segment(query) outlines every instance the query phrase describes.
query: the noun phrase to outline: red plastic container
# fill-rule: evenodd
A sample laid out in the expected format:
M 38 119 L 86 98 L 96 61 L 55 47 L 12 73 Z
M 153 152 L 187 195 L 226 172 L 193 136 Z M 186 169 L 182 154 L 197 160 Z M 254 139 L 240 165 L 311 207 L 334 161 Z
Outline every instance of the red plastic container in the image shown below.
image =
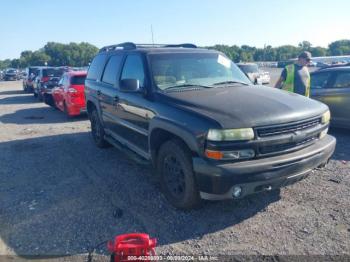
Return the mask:
M 108 250 L 111 252 L 115 262 L 134 261 L 149 261 L 147 257 L 156 255 L 155 249 L 157 242 L 155 238 L 151 239 L 148 234 L 140 233 L 135 233 L 131 234 L 126 234 L 120 235 L 115 237 L 115 242 L 109 241 L 107 244 Z

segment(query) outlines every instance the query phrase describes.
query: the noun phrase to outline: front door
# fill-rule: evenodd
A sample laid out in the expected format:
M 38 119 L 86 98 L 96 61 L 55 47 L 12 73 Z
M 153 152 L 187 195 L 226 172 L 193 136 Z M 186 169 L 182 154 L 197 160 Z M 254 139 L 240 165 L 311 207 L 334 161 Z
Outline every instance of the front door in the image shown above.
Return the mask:
M 119 119 L 119 123 L 117 127 L 117 131 L 120 136 L 127 140 L 127 142 L 131 144 L 132 149 L 135 149 L 146 157 L 148 150 L 148 133 L 149 121 L 154 115 L 150 108 L 152 108 L 152 102 L 146 98 L 143 92 L 136 93 L 132 92 L 119 92 L 118 97 L 118 105 L 115 114 L 116 118 Z M 141 55 L 137 54 L 131 54 L 127 56 L 121 73 L 120 80 L 127 79 L 138 79 L 142 90 L 145 90 L 146 86 L 145 68 L 145 64 Z

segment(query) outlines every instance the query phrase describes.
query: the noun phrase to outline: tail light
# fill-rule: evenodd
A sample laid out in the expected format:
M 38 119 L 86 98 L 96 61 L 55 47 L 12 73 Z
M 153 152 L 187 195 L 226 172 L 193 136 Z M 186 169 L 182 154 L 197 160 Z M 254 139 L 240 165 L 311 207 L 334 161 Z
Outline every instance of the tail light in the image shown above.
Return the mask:
M 41 82 L 48 82 L 49 81 L 49 77 L 42 77 L 41 80 Z

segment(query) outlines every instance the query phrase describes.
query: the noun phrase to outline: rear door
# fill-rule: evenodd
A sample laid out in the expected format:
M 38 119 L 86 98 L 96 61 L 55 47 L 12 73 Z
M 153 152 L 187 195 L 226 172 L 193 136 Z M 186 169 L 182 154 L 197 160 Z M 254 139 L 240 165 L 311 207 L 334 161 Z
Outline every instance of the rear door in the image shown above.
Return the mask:
M 63 85 L 64 79 L 66 76 L 67 75 L 63 75 L 57 85 L 53 90 L 53 92 L 52 94 L 55 101 L 57 107 L 58 106 L 62 111 L 63 109 Z
M 143 92 L 120 92 L 118 99 L 118 106 L 115 112 L 117 119 L 119 119 L 119 125 L 117 126 L 118 134 L 122 137 L 129 143 L 129 147 L 146 158 L 148 158 L 148 136 L 149 120 L 153 117 L 152 106 L 153 103 L 145 97 L 144 92 L 148 81 L 145 73 L 146 64 L 145 60 L 141 54 L 129 54 L 126 59 L 121 73 L 120 80 L 127 79 L 135 79 L 139 80 L 140 86 Z

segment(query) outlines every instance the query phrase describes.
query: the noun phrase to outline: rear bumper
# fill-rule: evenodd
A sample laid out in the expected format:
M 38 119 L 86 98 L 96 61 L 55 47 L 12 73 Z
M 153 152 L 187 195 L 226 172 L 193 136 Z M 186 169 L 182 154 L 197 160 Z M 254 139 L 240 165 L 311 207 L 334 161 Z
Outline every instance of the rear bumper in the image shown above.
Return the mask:
M 87 112 L 85 104 L 67 104 L 68 108 L 68 111 L 69 115 L 74 116 L 80 115 L 81 114 L 85 114 Z
M 247 161 L 231 163 L 218 164 L 199 157 L 193 159 L 193 166 L 200 192 L 202 198 L 209 199 L 223 199 L 232 198 L 233 187 L 240 186 L 242 190 L 240 198 L 251 194 L 282 187 L 293 183 L 305 177 L 313 169 L 328 162 L 335 149 L 336 141 L 334 137 L 327 135 L 327 136 L 308 147 L 298 151 L 291 153 L 273 157 Z

